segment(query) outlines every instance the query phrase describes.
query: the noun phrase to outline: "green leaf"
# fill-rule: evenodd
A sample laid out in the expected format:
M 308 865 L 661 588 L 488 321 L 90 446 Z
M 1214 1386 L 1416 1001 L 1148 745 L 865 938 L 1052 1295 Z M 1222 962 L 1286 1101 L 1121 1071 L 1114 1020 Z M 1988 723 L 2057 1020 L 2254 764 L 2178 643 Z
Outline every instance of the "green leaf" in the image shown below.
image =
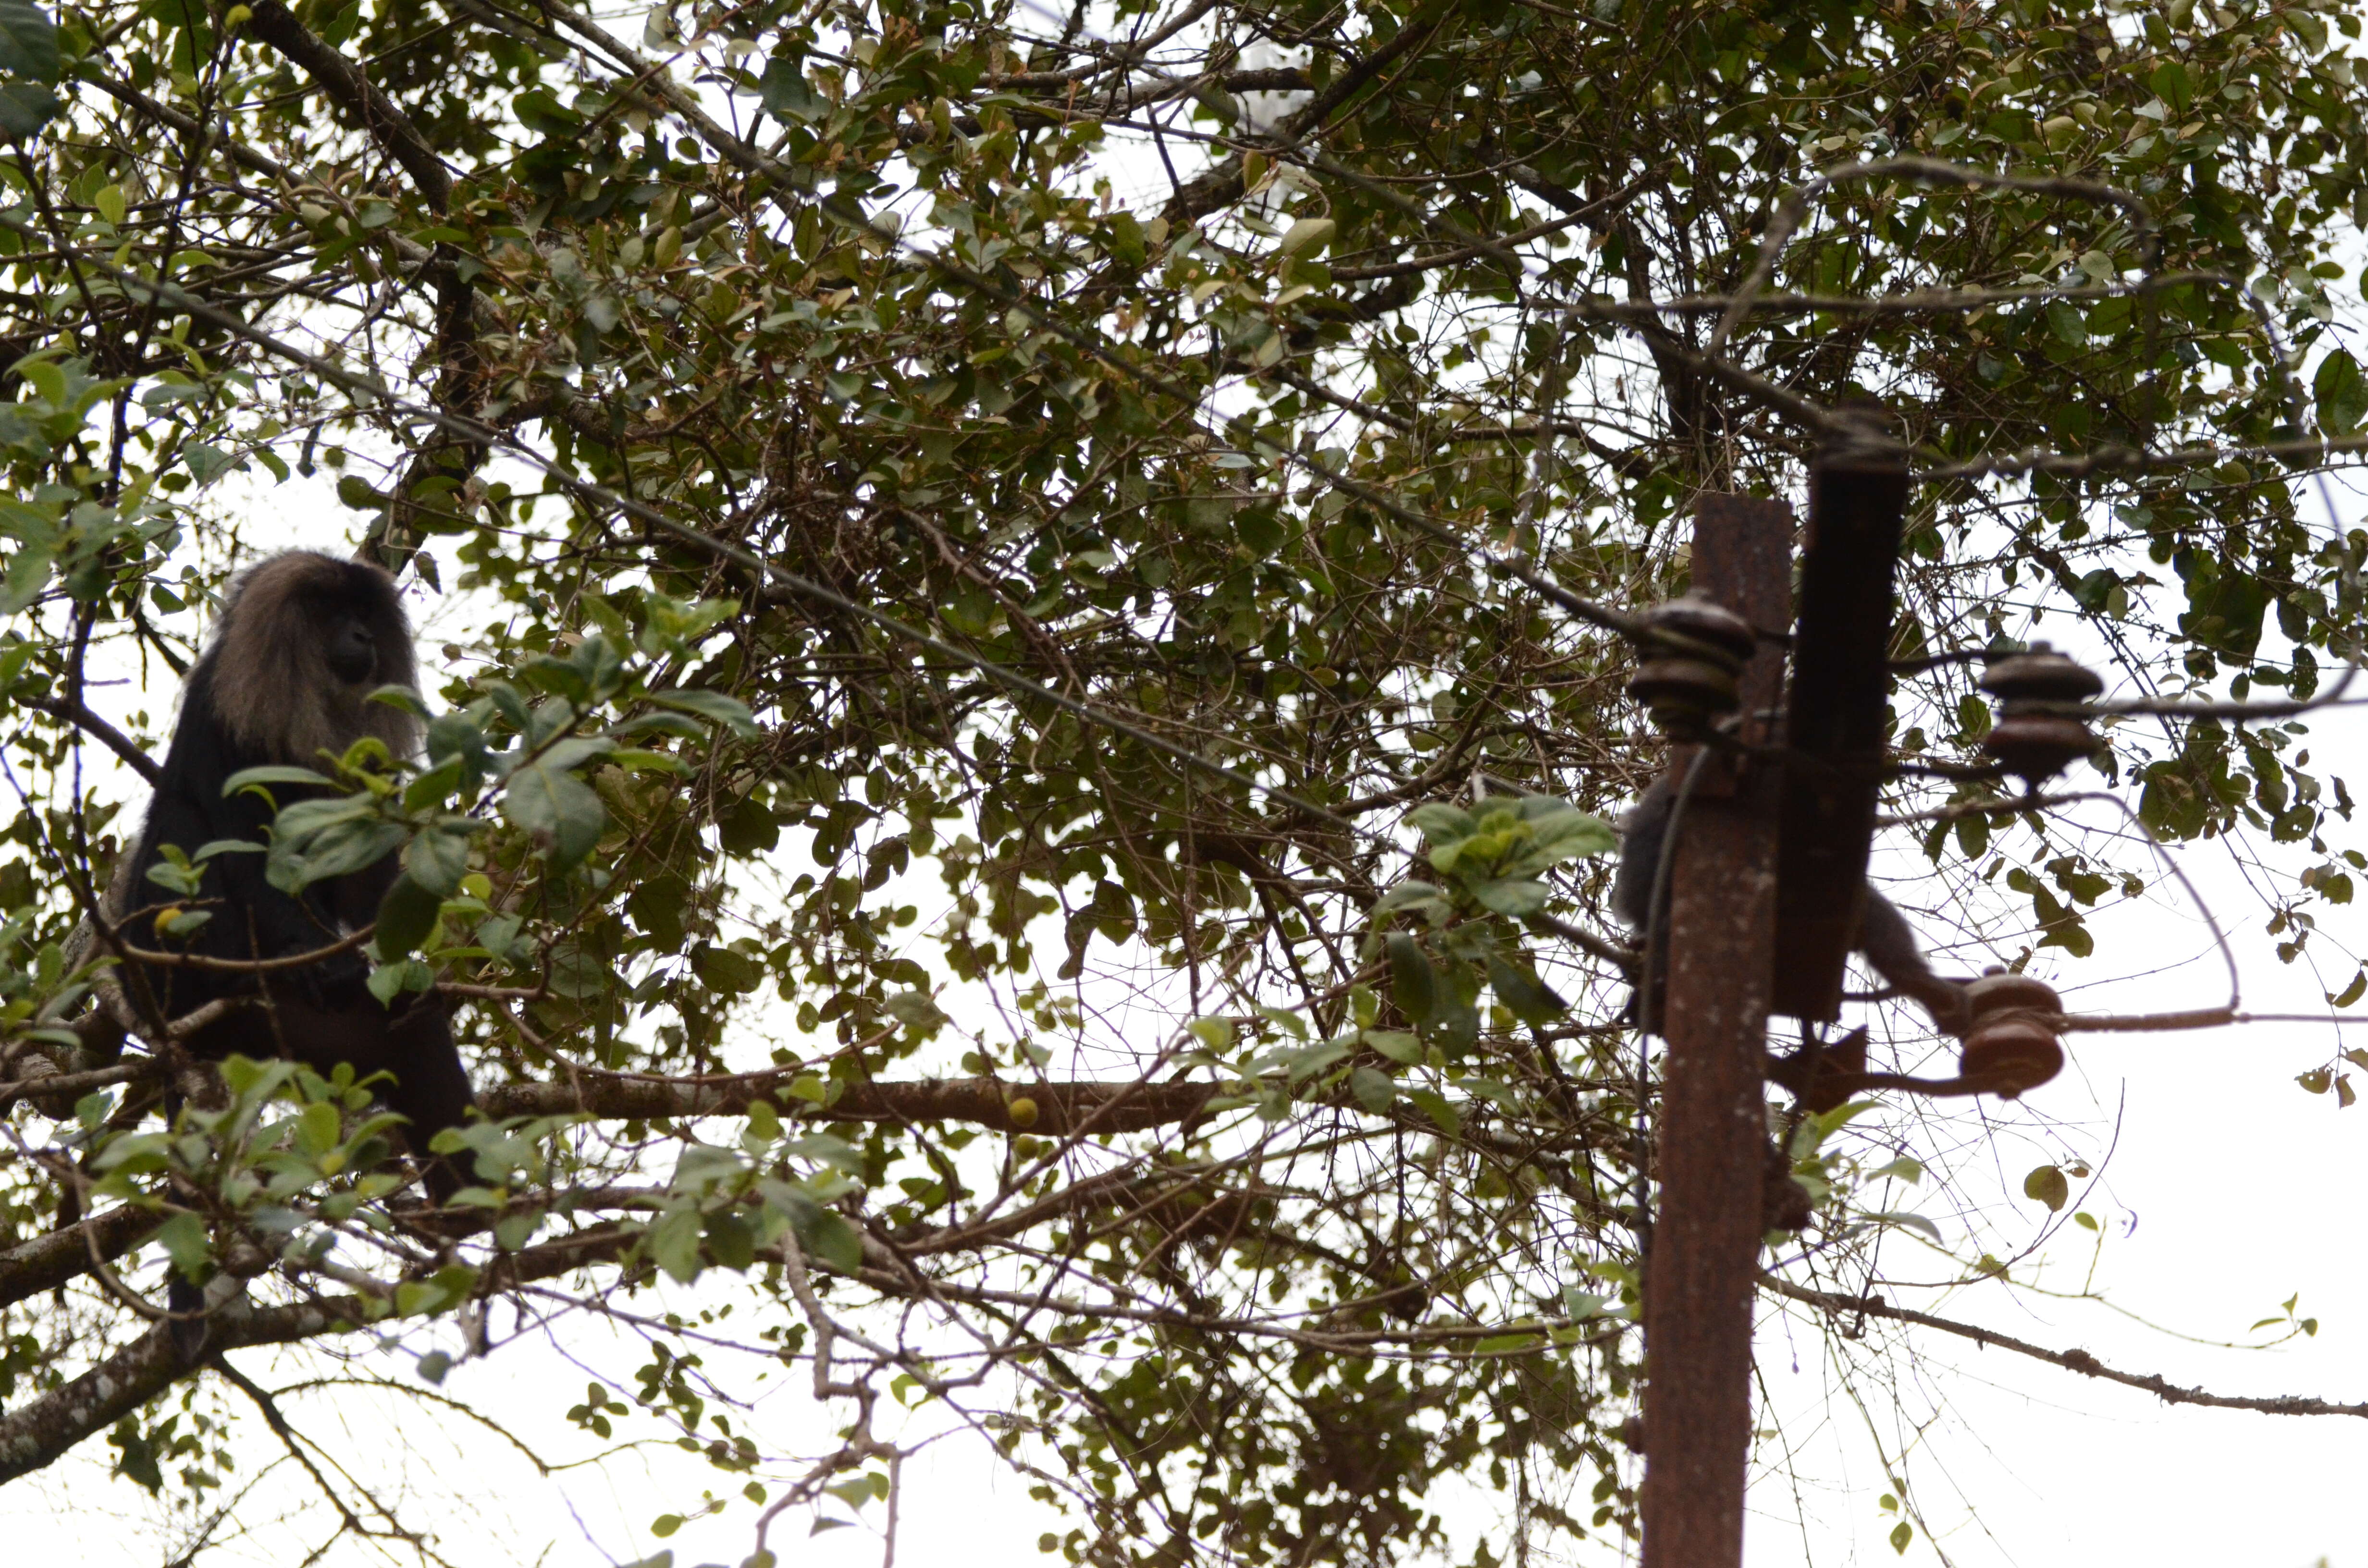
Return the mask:
M 117 1422 L 108 1437 L 109 1445 L 120 1451 L 113 1470 L 153 1494 L 160 1493 L 165 1483 L 155 1445 L 140 1428 L 136 1416 L 127 1415 Z
M 846 1217 L 827 1208 L 817 1210 L 810 1224 L 800 1232 L 800 1239 L 818 1258 L 841 1273 L 851 1275 L 859 1271 L 862 1261 L 862 1246 L 860 1233 Z
M 9 559 L 5 597 L 0 595 L 0 614 L 16 615 L 29 608 L 38 599 L 50 583 L 55 552 L 48 542 L 28 542 Z M 0 131 L 10 130 L 7 116 L 8 88 L 0 87 Z
M 462 1264 L 448 1265 L 424 1280 L 406 1281 L 396 1288 L 396 1309 L 404 1316 L 425 1315 L 446 1312 L 466 1301 L 477 1283 L 477 1271 Z
M 663 1216 L 646 1230 L 643 1243 L 643 1254 L 677 1282 L 687 1283 L 695 1278 L 700 1270 L 700 1244 L 701 1234 L 701 1217 L 697 1208 L 687 1205 Z
M 243 466 L 243 460 L 205 442 L 190 442 L 181 452 L 181 459 L 192 476 L 200 485 L 209 484 L 223 473 Z
M 1109 220 L 1110 233 L 1110 252 L 1114 258 L 1129 268 L 1140 268 L 1148 257 L 1142 223 L 1132 213 L 1122 210 L 1111 214 Z
M 62 78 L 62 60 L 55 22 L 29 0 L 0 0 L 0 72 L 35 83 L 56 85 Z
M 270 765 L 247 768 L 233 774 L 223 784 L 222 792 L 226 799 L 246 789 L 278 785 L 292 785 L 327 789 L 334 787 L 332 780 L 313 769 L 284 765 Z
M 1391 972 L 1393 998 L 1407 1019 L 1418 1027 L 1431 1019 L 1437 1002 L 1437 984 L 1434 968 L 1418 942 L 1409 933 L 1393 932 L 1386 937 L 1385 945 Z
M 1288 529 L 1272 507 L 1251 506 L 1236 514 L 1234 519 L 1236 535 L 1254 556 L 1263 559 L 1274 554 L 1289 538 Z
M 468 868 L 472 835 L 467 829 L 440 824 L 418 834 L 404 848 L 404 858 L 407 876 L 439 899 L 456 896 Z
M 2339 347 L 2323 358 L 2312 381 L 2320 427 L 2327 433 L 2340 437 L 2357 432 L 2363 417 L 2368 417 L 2368 377 L 2352 355 Z
M 1942 1233 L 1936 1223 L 1922 1215 L 1906 1211 L 1870 1211 L 1866 1218 L 1879 1224 L 1892 1225 L 1914 1231 L 1925 1236 L 1936 1245 L 1943 1244 Z
M 1435 1090 L 1418 1087 L 1408 1090 L 1406 1097 L 1419 1108 L 1444 1132 L 1452 1136 L 1460 1135 L 1461 1122 L 1460 1114 L 1452 1104 Z
M 2060 1210 L 2069 1199 L 2069 1188 L 2066 1172 L 2053 1164 L 2036 1167 L 2027 1174 L 2022 1185 L 2023 1195 L 2043 1204 L 2052 1212 Z
M 882 1010 L 908 1028 L 927 1032 L 939 1029 L 951 1021 L 928 993 L 915 990 L 897 993 L 887 997 L 882 1003 Z
M 1334 219 L 1323 217 L 1310 217 L 1298 220 L 1286 232 L 1278 247 L 1279 254 L 1288 256 L 1329 244 L 1338 226 Z
M 746 706 L 739 701 L 720 692 L 701 689 L 674 689 L 651 694 L 650 700 L 664 707 L 692 714 L 725 727 L 743 738 L 757 738 L 763 733 Z
M 708 1250 L 720 1266 L 739 1272 L 746 1272 L 755 1262 L 757 1238 L 754 1231 L 746 1221 L 730 1212 L 720 1211 L 707 1216 L 704 1231 Z
M 325 1101 L 317 1101 L 304 1108 L 296 1119 L 297 1148 L 306 1156 L 315 1158 L 336 1147 L 340 1140 L 341 1123 L 337 1107 Z
M 391 962 L 415 951 L 435 927 L 440 913 L 441 894 L 422 885 L 408 872 L 395 878 L 382 899 L 377 913 L 373 945 L 381 961 Z
M 693 952 L 693 970 L 707 988 L 725 995 L 742 995 L 754 992 L 763 981 L 765 971 L 761 960 L 728 948 L 701 943 Z
M 1533 1025 L 1545 1023 L 1565 1012 L 1567 1005 L 1549 988 L 1528 972 L 1493 953 L 1488 961 L 1489 983 L 1501 1002 L 1521 1021 Z
M 1420 831 L 1435 845 L 1453 843 L 1470 835 L 1474 826 L 1473 816 L 1468 812 L 1446 802 L 1429 802 L 1417 808 L 1407 815 L 1406 821 Z
M 17 142 L 28 141 L 63 112 L 63 103 L 51 87 L 39 84 L 11 81 L 0 84 L 0 134 Z
M 1429 882 L 1410 880 L 1396 886 L 1376 902 L 1369 913 L 1369 918 L 1377 926 L 1385 924 L 1388 916 L 1403 910 L 1413 910 L 1434 926 L 1445 924 L 1453 915 L 1437 887 Z
M 397 998 L 406 993 L 424 994 L 434 982 L 434 971 L 426 964 L 416 960 L 382 965 L 372 971 L 366 983 L 368 991 L 383 1005 L 392 1006 Z
M 194 1213 L 183 1211 L 171 1215 L 155 1232 L 154 1239 L 164 1248 L 176 1271 L 191 1282 L 201 1282 L 212 1270 L 211 1241 L 204 1222 Z
M 514 771 L 505 786 L 501 802 L 504 814 L 518 826 L 532 834 L 542 843 L 554 872 L 564 872 L 584 860 L 595 848 L 609 822 L 607 812 L 596 791 L 546 756 Z
M 1231 1048 L 1235 1039 L 1235 1028 L 1230 1020 L 1223 1017 L 1206 1017 L 1193 1019 L 1184 1027 L 1211 1051 L 1222 1053 Z
M 1610 853 L 1618 847 L 1618 832 L 1605 821 L 1551 796 L 1525 796 L 1518 806 L 1521 818 L 1531 826 L 1531 845 L 1507 861 L 1501 869 L 1509 876 L 1534 876 L 1567 859 Z
M 1370 1113 L 1379 1115 L 1386 1113 L 1395 1100 L 1395 1085 L 1388 1075 L 1370 1067 L 1359 1066 L 1350 1073 L 1349 1086 L 1358 1103 Z
M 813 92 L 804 74 L 801 56 L 787 54 L 768 61 L 760 81 L 760 98 L 766 111 L 780 119 L 810 122 L 828 113 L 828 102 Z
M 407 836 L 403 825 L 378 816 L 374 801 L 366 795 L 302 801 L 282 809 L 276 820 L 265 873 L 268 882 L 283 892 L 296 894 L 314 882 L 351 873 L 377 863 L 400 846 Z
M 1472 884 L 1470 890 L 1474 899 L 1490 911 L 1510 918 L 1520 919 L 1543 911 L 1550 900 L 1550 891 L 1544 884 L 1526 878 L 1507 877 Z

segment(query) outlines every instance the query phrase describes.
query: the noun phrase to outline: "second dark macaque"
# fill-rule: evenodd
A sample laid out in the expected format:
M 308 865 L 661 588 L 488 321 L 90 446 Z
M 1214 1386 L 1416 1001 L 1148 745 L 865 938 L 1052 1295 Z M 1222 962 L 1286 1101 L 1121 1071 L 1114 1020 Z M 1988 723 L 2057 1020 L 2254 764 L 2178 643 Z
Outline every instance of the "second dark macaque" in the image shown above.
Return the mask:
M 1870 883 L 1864 888 L 1864 906 L 1853 948 L 1894 993 L 1914 998 L 1931 1017 L 1936 1027 L 1947 1034 L 1962 1033 L 1966 1016 L 1964 986 L 1937 973 L 1931 967 L 1911 926 L 1896 906 Z M 1615 914 L 1643 938 L 1653 923 L 1654 892 L 1675 803 L 1675 789 L 1666 776 L 1652 783 L 1623 819 L 1621 855 L 1611 896 Z

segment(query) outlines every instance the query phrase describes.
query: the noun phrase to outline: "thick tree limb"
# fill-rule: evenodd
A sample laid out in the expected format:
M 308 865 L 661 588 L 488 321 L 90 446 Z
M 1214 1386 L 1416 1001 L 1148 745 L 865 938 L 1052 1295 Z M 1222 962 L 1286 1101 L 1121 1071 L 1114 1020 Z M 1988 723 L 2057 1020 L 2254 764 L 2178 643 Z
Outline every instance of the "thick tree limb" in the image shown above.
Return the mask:
M 99 1261 L 112 1260 L 133 1248 L 164 1221 L 164 1213 L 124 1204 L 84 1221 L 0 1251 L 0 1309 L 63 1285 L 91 1270 L 95 1254 Z
M 848 1085 L 822 1112 L 826 1119 L 902 1122 L 961 1121 L 995 1129 L 1056 1136 L 1101 1131 L 1122 1132 L 1182 1122 L 1202 1112 L 1219 1090 L 1203 1083 L 1076 1082 L 1035 1085 L 972 1078 Z M 654 1079 L 585 1075 L 571 1082 L 504 1085 L 480 1096 L 485 1115 L 498 1117 L 586 1113 L 603 1118 L 653 1119 L 744 1114 L 759 1099 L 779 1108 L 799 1105 L 787 1091 L 803 1068 L 721 1079 Z M 1034 1108 L 1014 1119 L 1013 1106 L 1023 1100 Z
M 97 1089 L 165 1074 L 160 1060 L 151 1057 L 87 1071 L 66 1073 L 55 1071 L 55 1063 L 41 1056 L 21 1063 L 22 1077 L 0 1083 L 0 1110 L 14 1105 L 19 1099 L 29 1098 L 46 1113 L 63 1117 L 71 1113 L 73 1098 Z M 113 1032 L 114 1026 L 102 1010 L 85 1016 L 106 1027 L 90 1031 L 96 1036 Z
M 1879 1297 L 1857 1297 L 1815 1290 L 1765 1276 L 1761 1283 L 1782 1296 L 1816 1308 L 1828 1315 L 1863 1315 L 1919 1325 L 2035 1358 L 2078 1373 L 2154 1393 L 2166 1403 L 2238 1409 L 2288 1415 L 2343 1415 L 2368 1419 L 2368 1403 L 2341 1403 L 2301 1396 L 2258 1397 L 2214 1394 L 2203 1390 L 2174 1385 L 2157 1375 L 2132 1373 L 2109 1368 L 2086 1350 L 2076 1348 L 2057 1352 L 1987 1329 L 1889 1304 Z
M 83 1440 L 138 1408 L 188 1372 L 165 1325 L 160 1325 L 62 1386 L 0 1415 L 0 1485 L 48 1466 Z M 373 1311 L 361 1296 L 347 1296 L 260 1309 L 233 1300 L 210 1321 L 208 1346 L 217 1351 L 301 1341 L 371 1322 Z M 501 1258 L 487 1273 L 487 1287 L 497 1289 L 552 1277 L 618 1256 L 638 1236 L 640 1231 L 605 1226 Z

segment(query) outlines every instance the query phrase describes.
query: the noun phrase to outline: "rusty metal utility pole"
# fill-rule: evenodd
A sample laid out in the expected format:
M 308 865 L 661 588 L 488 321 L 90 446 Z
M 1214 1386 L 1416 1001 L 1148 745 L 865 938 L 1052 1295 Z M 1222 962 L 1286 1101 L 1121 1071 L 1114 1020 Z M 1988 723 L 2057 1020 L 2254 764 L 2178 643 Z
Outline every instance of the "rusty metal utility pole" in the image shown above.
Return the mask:
M 1685 811 L 1670 885 L 1666 1001 L 1660 1016 L 1667 1051 L 1657 1153 L 1662 1199 L 1645 1267 L 1645 1322 L 1648 1372 L 1645 1402 L 1644 1568 L 1739 1568 L 1750 1428 L 1751 1324 L 1765 1176 L 1764 1053 L 1773 967 L 1781 775 L 1765 761 L 1739 767 L 1715 756 L 1705 762 Z M 1791 510 L 1781 503 L 1710 494 L 1699 502 L 1692 553 L 1692 585 L 1763 631 L 1782 633 L 1791 626 Z M 1782 690 L 1782 645 L 1763 641 L 1741 676 L 1745 739 L 1765 741 Z
M 1909 482 L 1905 452 L 1871 418 L 1855 429 L 1829 437 L 1814 467 L 1783 737 L 1791 759 L 1782 812 L 1774 1010 L 1813 1021 L 1839 1017 L 1846 960 L 1859 928 L 1886 737 L 1893 595 Z

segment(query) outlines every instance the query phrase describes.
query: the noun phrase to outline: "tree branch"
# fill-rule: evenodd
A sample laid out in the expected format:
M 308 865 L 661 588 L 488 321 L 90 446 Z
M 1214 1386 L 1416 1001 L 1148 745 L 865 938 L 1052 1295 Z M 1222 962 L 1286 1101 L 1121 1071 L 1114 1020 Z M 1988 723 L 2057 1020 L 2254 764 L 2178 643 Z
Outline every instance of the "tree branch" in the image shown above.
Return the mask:
M 404 167 L 430 206 L 440 214 L 449 209 L 452 181 L 439 156 L 406 115 L 350 61 L 303 26 L 280 0 L 252 0 L 248 29 L 309 74 L 326 95 L 357 117 L 365 130 Z
M 1220 1091 L 1202 1083 L 1083 1082 L 1032 1084 L 972 1079 L 848 1084 L 822 1110 L 827 1119 L 898 1122 L 960 1121 L 999 1130 L 1058 1136 L 1081 1132 L 1123 1132 L 1178 1123 L 1201 1113 Z M 760 1100 L 777 1107 L 796 1104 L 787 1091 L 805 1069 L 786 1069 L 722 1079 L 660 1079 L 581 1074 L 573 1082 L 516 1084 L 494 1089 L 480 1096 L 485 1114 L 495 1118 L 586 1113 L 598 1117 L 642 1119 L 743 1114 Z M 1012 1107 L 1022 1100 L 1034 1108 L 1015 1119 Z
M 1443 12 L 1427 21 L 1411 20 L 1394 36 L 1347 68 L 1328 86 L 1276 125 L 1270 137 L 1282 147 L 1295 147 L 1318 130 L 1332 114 L 1398 59 L 1426 44 L 1444 22 Z M 1178 187 L 1162 212 L 1174 233 L 1223 207 L 1242 199 L 1247 190 L 1242 156 L 1237 153 Z
M 2237 1409 L 2288 1415 L 2344 1415 L 2368 1419 L 2368 1403 L 2344 1404 L 2302 1396 L 2259 1397 L 2213 1394 L 2203 1390 L 2174 1385 L 2157 1375 L 2125 1372 L 2107 1367 L 2089 1352 L 2077 1348 L 2058 1352 L 1980 1327 L 1892 1305 L 1877 1296 L 1859 1297 L 1818 1291 L 1764 1275 L 1761 1283 L 1780 1295 L 1818 1309 L 1828 1315 L 1861 1314 L 1928 1327 L 2041 1360 L 2071 1371 L 2154 1393 L 2166 1403 Z
M 413 122 L 357 65 L 304 27 L 279 0 L 254 0 L 248 29 L 307 72 L 323 92 L 355 116 L 373 139 L 404 167 L 425 199 L 439 214 L 449 210 L 452 181 L 439 156 Z M 439 478 L 457 487 L 473 473 L 485 458 L 485 447 L 438 429 L 413 454 L 385 511 L 374 521 L 357 555 L 398 572 L 414 555 L 419 538 L 418 515 L 423 500 L 433 504 L 442 496 L 422 496 L 422 487 Z M 435 396 L 440 406 L 473 416 L 480 372 L 475 351 L 474 289 L 458 273 L 450 245 L 438 244 L 427 269 L 437 297 L 438 325 L 431 355 L 441 372 Z
M 69 1381 L 0 1416 L 0 1486 L 47 1466 L 82 1441 L 133 1411 L 192 1369 L 182 1359 L 162 1324 Z M 217 1351 L 291 1343 L 355 1327 L 384 1314 L 377 1305 L 358 1294 L 259 1309 L 239 1301 L 227 1304 L 210 1323 L 209 1346 Z M 640 1235 L 639 1228 L 602 1227 L 501 1258 L 487 1270 L 484 1283 L 493 1290 L 554 1277 L 587 1264 L 611 1259 Z
M 70 702 L 55 699 L 20 698 L 21 705 L 72 723 L 103 744 L 140 775 L 154 789 L 161 786 L 163 771 L 160 766 L 118 729 L 79 701 Z
M 63 1286 L 88 1272 L 95 1260 L 110 1261 L 141 1244 L 165 1219 L 165 1214 L 127 1204 L 0 1251 L 0 1308 Z

